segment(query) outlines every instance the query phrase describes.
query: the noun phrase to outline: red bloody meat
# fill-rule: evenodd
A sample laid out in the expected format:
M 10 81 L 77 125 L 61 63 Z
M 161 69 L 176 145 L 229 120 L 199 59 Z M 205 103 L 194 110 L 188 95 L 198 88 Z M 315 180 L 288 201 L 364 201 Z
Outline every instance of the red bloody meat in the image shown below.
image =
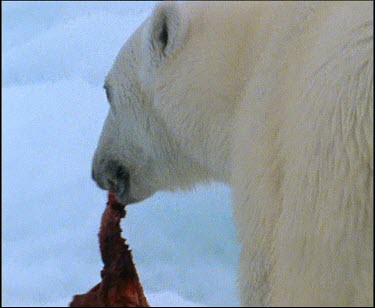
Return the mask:
M 108 199 L 107 206 L 102 216 L 101 221 L 100 231 L 98 235 L 101 255 L 104 265 L 101 274 L 102 281 L 95 286 L 85 294 L 75 295 L 70 305 L 72 307 L 149 307 L 133 261 L 129 247 L 121 236 L 122 229 L 120 227 L 120 220 L 126 216 L 125 205 L 118 202 L 112 190 L 108 192 Z

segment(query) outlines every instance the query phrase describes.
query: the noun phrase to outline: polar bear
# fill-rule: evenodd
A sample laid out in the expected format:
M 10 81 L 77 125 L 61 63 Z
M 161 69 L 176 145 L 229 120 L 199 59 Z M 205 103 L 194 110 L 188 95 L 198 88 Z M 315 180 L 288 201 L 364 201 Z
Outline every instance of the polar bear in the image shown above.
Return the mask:
M 156 6 L 151 15 L 136 31 L 121 49 L 105 81 L 105 88 L 110 107 L 93 161 L 92 176 L 102 189 L 115 188 L 117 197 L 124 203 L 136 203 L 161 190 L 191 189 L 196 183 L 223 182 L 231 186 L 235 219 L 242 246 L 238 283 L 242 305 L 283 306 L 328 306 L 373 305 L 373 29 L 373 2 L 236 2 L 172 3 L 166 2 Z

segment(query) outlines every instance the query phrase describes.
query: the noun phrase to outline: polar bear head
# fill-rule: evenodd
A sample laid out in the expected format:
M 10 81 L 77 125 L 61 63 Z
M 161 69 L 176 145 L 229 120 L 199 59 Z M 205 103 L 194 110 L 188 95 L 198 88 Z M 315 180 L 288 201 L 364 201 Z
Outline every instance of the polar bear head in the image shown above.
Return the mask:
M 196 182 L 206 182 L 211 180 L 228 181 L 229 175 L 230 130 L 241 77 L 239 66 L 238 45 L 233 40 L 237 25 L 232 21 L 230 25 L 225 21 L 225 6 L 218 4 L 218 9 L 223 11 L 223 19 L 211 18 L 206 8 L 207 4 L 194 4 L 162 3 L 154 9 L 152 14 L 134 33 L 121 49 L 112 68 L 106 78 L 104 86 L 110 107 L 93 161 L 92 174 L 95 181 L 104 189 L 114 188 L 120 201 L 127 203 L 140 201 L 160 190 L 190 189 Z

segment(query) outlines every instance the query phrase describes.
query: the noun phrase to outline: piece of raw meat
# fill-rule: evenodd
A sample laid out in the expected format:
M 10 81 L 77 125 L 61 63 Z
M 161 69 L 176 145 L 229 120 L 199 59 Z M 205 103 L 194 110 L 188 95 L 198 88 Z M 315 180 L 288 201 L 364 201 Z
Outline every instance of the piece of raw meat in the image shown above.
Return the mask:
M 107 206 L 101 218 L 101 225 L 99 235 L 99 240 L 101 255 L 104 265 L 101 274 L 102 281 L 85 294 L 75 295 L 70 305 L 72 307 L 149 307 L 140 282 L 138 276 L 129 247 L 121 236 L 120 220 L 125 217 L 125 205 L 118 202 L 113 192 L 110 190 L 108 194 L 108 199 Z

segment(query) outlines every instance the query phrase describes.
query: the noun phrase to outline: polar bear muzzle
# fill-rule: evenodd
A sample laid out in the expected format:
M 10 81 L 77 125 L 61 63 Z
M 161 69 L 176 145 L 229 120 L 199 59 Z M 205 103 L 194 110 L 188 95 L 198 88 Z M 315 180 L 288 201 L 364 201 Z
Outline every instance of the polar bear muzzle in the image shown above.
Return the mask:
M 99 176 L 95 170 L 96 169 L 92 169 L 92 178 L 102 189 L 106 190 L 110 190 L 114 191 L 117 198 L 121 200 L 124 204 L 128 204 L 133 203 L 140 201 L 134 198 L 130 195 L 130 174 L 128 170 L 122 165 L 118 161 L 110 160 L 105 164 L 104 171 L 105 177 Z

